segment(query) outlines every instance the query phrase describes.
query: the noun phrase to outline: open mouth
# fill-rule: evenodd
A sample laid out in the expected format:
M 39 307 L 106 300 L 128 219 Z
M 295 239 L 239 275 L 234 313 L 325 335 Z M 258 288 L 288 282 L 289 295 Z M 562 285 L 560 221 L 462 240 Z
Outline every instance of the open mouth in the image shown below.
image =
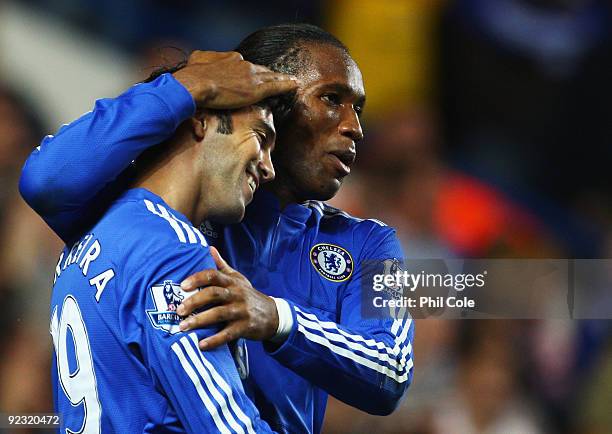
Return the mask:
M 259 180 L 257 175 L 255 174 L 251 168 L 246 169 L 247 179 L 247 184 L 251 191 L 251 193 L 254 193 L 257 189 L 259 184 Z

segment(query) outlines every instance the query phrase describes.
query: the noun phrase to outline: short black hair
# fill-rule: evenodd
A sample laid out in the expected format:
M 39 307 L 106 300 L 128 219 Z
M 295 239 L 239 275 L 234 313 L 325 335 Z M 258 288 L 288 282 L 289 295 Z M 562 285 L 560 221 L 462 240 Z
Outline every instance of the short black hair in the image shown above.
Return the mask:
M 309 55 L 306 44 L 318 44 L 335 46 L 349 56 L 349 50 L 343 43 L 330 33 L 315 25 L 304 23 L 288 23 L 264 27 L 246 36 L 234 50 L 242 55 L 245 61 L 264 66 L 274 71 L 287 74 L 297 75 L 309 65 Z M 269 98 L 256 104 L 272 111 L 276 125 L 280 125 L 287 116 L 295 102 L 295 92 L 291 92 L 284 95 Z M 187 65 L 188 57 L 187 53 L 183 53 L 184 59 L 175 64 L 158 68 L 143 82 L 147 83 L 154 80 L 164 73 L 174 73 Z M 219 120 L 218 133 L 231 134 L 233 130 L 231 110 L 215 110 L 215 114 Z
M 333 35 L 319 27 L 308 23 L 288 23 L 265 27 L 255 31 L 243 39 L 234 50 L 242 55 L 244 59 L 252 63 L 264 66 L 274 71 L 289 74 L 296 75 L 308 65 L 308 55 L 305 44 L 314 44 L 330 45 L 339 48 L 348 55 L 349 51 L 347 47 Z

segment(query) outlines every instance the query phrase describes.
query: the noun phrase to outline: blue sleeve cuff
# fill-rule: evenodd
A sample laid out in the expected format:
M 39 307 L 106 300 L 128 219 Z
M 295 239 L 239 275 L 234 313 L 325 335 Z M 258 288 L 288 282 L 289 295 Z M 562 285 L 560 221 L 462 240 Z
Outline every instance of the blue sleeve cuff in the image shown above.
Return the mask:
M 177 128 L 181 122 L 194 115 L 196 109 L 196 105 L 192 96 L 182 84 L 170 73 L 166 73 L 149 83 L 155 90 L 154 95 L 164 102 L 172 114 Z

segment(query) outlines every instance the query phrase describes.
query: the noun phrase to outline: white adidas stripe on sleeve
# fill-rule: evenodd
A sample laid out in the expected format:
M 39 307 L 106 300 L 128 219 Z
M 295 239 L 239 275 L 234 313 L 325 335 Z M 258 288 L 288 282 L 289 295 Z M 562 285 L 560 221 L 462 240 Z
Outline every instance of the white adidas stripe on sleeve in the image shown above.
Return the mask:
M 203 363 L 208 361 L 202 356 L 197 344 L 197 336 L 194 348 L 187 337 L 182 337 L 180 341 L 184 348 L 189 359 L 204 382 L 209 392 L 217 403 L 223 415 L 230 426 L 234 431 L 240 434 L 244 434 L 245 432 L 243 428 L 237 422 L 224 396 L 220 392 L 218 388 L 218 381 L 214 381 L 209 373 L 209 369 L 205 369 L 212 366 L 209 362 L 206 368 Z M 199 353 L 201 357 L 197 357 Z
M 298 330 L 308 339 L 329 349 L 336 354 L 350 359 L 361 365 L 375 370 L 399 382 L 407 381 L 409 371 L 413 366 L 412 357 L 408 358 L 412 351 L 411 343 L 406 341 L 412 320 L 406 318 L 406 324 L 402 327 L 400 321 L 395 320 L 392 327 L 392 332 L 396 335 L 394 347 L 390 347 L 383 342 L 372 339 L 366 339 L 360 335 L 349 333 L 339 328 L 336 323 L 319 320 L 315 315 L 303 311 L 295 306 L 298 323 Z M 378 360 L 372 360 L 355 353 L 355 350 Z M 386 366 L 384 362 L 388 363 L 392 367 Z M 396 334 L 401 331 L 400 336 Z
M 172 219 L 169 214 L 167 210 L 162 206 L 158 204 L 157 206 L 159 210 L 156 210 L 154 205 L 150 200 L 145 199 L 144 201 L 147 208 L 150 212 L 162 218 L 167 221 L 175 232 L 180 242 L 186 243 L 187 241 L 185 235 L 176 220 Z
M 325 338 L 321 336 L 308 331 L 302 324 L 298 324 L 298 331 L 302 333 L 305 337 L 311 341 L 326 347 L 336 354 L 349 359 L 361 365 L 372 369 L 385 375 L 399 383 L 407 382 L 408 376 L 408 371 L 401 375 L 397 375 L 395 371 L 388 367 L 372 361 L 345 348 L 335 345 Z M 407 366 L 412 367 L 412 361 L 411 359 Z
M 255 434 L 255 432 L 250 419 L 242 410 L 234 398 L 231 388 L 210 362 L 206 358 L 202 352 L 198 351 L 197 353 L 204 364 L 210 372 L 214 380 L 225 393 L 228 398 L 230 406 L 239 419 L 241 420 L 246 427 L 249 434 Z M 188 335 L 197 349 L 198 346 L 198 339 L 194 332 Z
M 179 343 L 175 342 L 171 347 L 174 352 L 177 356 L 183 368 L 193 383 L 200 398 L 211 415 L 216 426 L 220 433 L 225 434 L 231 434 L 227 427 L 219 415 L 217 407 L 212 403 L 204 388 L 201 383 L 200 379 L 187 360 Z
M 362 335 L 351 334 L 339 328 L 336 323 L 329 321 L 321 321 L 313 314 L 303 311 L 296 306 L 295 308 L 298 316 L 301 315 L 306 318 L 317 322 L 322 327 L 343 335 L 355 341 L 362 342 L 368 346 L 377 348 L 381 350 L 385 350 L 389 355 L 395 357 L 401 353 L 403 356 L 400 365 L 404 367 L 406 354 L 412 352 L 412 347 L 410 342 L 406 342 L 407 335 L 413 319 L 405 318 L 403 322 L 407 323 L 402 326 L 402 320 L 394 320 L 391 331 L 396 337 L 394 347 L 390 349 L 384 342 L 380 342 L 373 339 L 365 339 Z M 397 331 L 400 331 L 400 327 L 402 327 L 400 336 Z
M 175 232 L 179 241 L 183 243 L 196 244 L 200 244 L 203 246 L 208 246 L 204 236 L 199 230 L 187 223 L 179 219 L 169 212 L 165 207 L 160 204 L 153 204 L 150 200 L 144 199 L 144 202 L 148 211 L 167 221 Z

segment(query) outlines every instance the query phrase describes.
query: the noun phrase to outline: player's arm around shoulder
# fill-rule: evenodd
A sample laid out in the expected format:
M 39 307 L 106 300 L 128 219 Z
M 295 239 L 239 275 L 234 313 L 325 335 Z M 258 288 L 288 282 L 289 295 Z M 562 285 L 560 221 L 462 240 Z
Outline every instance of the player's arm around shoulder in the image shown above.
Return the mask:
M 91 110 L 75 120 L 62 126 L 55 134 L 44 137 L 39 146 L 34 149 L 24 164 L 19 183 L 20 193 L 28 204 L 44 218 L 69 209 L 75 209 L 83 205 L 114 179 L 144 150 L 167 139 L 176 129 L 181 122 L 193 114 L 195 107 L 193 99 L 180 83 L 171 76 L 164 75 L 150 83 L 138 83 L 116 97 L 98 99 Z
M 83 208 L 114 180 L 145 150 L 170 138 L 181 123 L 193 115 L 196 109 L 233 109 L 250 105 L 270 96 L 292 91 L 299 85 L 294 77 L 274 72 L 243 60 L 239 53 L 228 53 L 194 51 L 186 62 L 168 70 L 149 82 L 136 84 L 117 97 L 97 100 L 93 109 L 72 122 L 61 127 L 56 134 L 46 136 L 25 162 L 19 184 L 20 193 L 28 204 L 62 237 L 67 237 L 70 227 L 78 223 Z

